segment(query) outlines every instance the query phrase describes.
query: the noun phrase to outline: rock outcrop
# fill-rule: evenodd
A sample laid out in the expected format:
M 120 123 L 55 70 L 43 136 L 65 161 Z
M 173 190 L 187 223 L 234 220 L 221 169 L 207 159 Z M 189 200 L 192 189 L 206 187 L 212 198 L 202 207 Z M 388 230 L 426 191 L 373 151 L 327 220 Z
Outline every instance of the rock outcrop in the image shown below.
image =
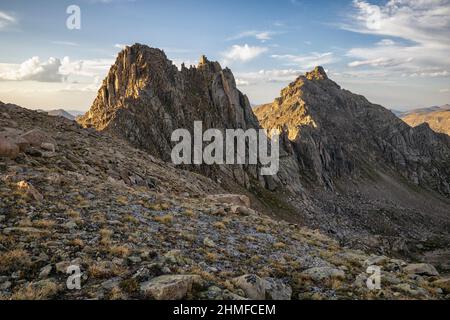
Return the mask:
M 183 65 L 180 71 L 168 58 L 163 51 L 139 44 L 135 44 L 119 53 L 117 60 L 110 70 L 89 112 L 78 120 L 84 127 L 93 127 L 99 130 L 108 130 L 159 157 L 165 160 L 171 160 L 171 150 L 175 143 L 170 140 L 173 131 L 180 128 L 187 129 L 192 133 L 194 129 L 194 121 L 202 121 L 204 131 L 211 128 L 222 130 L 229 129 L 260 129 L 258 121 L 252 111 L 248 98 L 237 89 L 233 74 L 228 68 L 222 69 L 218 62 L 212 62 L 202 55 L 198 66 L 187 68 Z M 256 166 L 240 165 L 223 166 L 219 169 L 215 166 L 191 166 L 190 168 L 220 180 L 227 176 L 242 186 L 249 188 L 251 179 L 257 181 L 264 186 L 273 184 L 271 178 L 259 176 Z
M 322 67 L 318 67 L 302 76 L 281 91 L 281 96 L 272 103 L 261 106 L 254 111 L 265 129 L 276 129 L 286 136 L 287 149 L 298 159 L 302 171 L 309 172 L 314 181 L 333 189 L 336 179 L 352 176 L 365 177 L 375 170 L 386 171 L 387 168 L 399 173 L 413 184 L 436 191 L 450 197 L 450 138 L 444 135 L 435 134 L 426 124 L 413 128 L 406 124 L 385 108 L 371 103 L 364 97 L 345 90 L 328 78 Z

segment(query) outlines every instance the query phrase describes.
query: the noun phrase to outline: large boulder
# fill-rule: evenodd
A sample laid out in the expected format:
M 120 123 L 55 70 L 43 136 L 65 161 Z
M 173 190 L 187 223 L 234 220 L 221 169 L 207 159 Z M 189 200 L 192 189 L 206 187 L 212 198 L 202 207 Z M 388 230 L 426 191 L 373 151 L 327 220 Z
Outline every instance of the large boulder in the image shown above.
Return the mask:
M 196 275 L 164 275 L 152 279 L 149 281 L 142 283 L 140 287 L 140 291 L 144 296 L 158 300 L 179 300 L 185 298 L 188 293 L 192 291 L 193 284 L 199 284 L 201 280 L 200 276 Z
M 31 145 L 36 147 L 40 147 L 44 144 L 51 144 L 56 145 L 56 141 L 47 133 L 43 131 L 40 129 L 36 128 L 21 135 L 20 138 L 24 139 L 26 141 Z
M 313 267 L 302 272 L 301 275 L 311 279 L 315 281 L 320 281 L 324 280 L 337 278 L 338 279 L 342 279 L 346 276 L 345 275 L 344 271 L 335 268 L 329 267 Z
M 439 276 L 439 274 L 435 267 L 432 265 L 424 263 L 418 263 L 416 264 L 410 264 L 405 267 L 404 270 L 406 273 L 411 274 L 421 275 L 428 276 Z
M 266 297 L 266 282 L 262 279 L 256 275 L 252 274 L 247 274 L 233 279 L 232 282 L 235 286 L 241 289 L 245 292 L 247 297 L 252 300 L 264 300 Z
M 292 288 L 281 280 L 272 278 L 264 278 L 265 286 L 266 299 L 271 300 L 291 300 L 292 292 Z

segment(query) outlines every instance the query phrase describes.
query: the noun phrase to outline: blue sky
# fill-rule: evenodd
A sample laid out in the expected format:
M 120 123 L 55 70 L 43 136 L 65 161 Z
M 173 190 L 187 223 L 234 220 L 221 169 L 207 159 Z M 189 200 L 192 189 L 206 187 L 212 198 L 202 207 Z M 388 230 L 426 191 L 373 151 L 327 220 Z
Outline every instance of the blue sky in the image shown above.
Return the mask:
M 283 87 L 302 73 L 320 64 L 328 71 L 329 76 L 345 88 L 364 95 L 374 102 L 401 109 L 450 103 L 450 39 L 450 0 L 392 0 L 388 1 L 354 0 L 317 1 L 307 0 L 248 0 L 244 1 L 184 0 L 149 1 L 139 0 L 82 0 L 76 1 L 44 0 L 0 0 L 0 100 L 34 108 L 52 109 L 59 108 L 87 110 L 92 102 L 101 82 L 122 46 L 137 42 L 164 49 L 169 58 L 179 65 L 183 61 L 188 64 L 196 64 L 200 54 L 206 54 L 210 60 L 216 60 L 232 69 L 240 89 L 256 104 L 272 101 Z M 81 30 L 70 30 L 66 27 L 67 7 L 74 4 L 81 8 Z

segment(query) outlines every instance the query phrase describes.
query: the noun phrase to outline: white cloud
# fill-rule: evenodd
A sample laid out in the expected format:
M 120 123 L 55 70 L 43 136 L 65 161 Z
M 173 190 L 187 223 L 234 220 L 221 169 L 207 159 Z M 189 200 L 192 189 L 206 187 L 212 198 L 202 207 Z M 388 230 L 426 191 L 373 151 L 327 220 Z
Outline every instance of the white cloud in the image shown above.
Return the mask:
M 130 45 L 124 44 L 115 44 L 114 47 L 119 49 L 122 50 L 126 48 L 126 47 Z
M 238 78 L 236 78 L 236 85 L 239 86 L 246 86 L 250 84 L 250 82 L 249 81 Z
M 2 11 L 0 11 L 0 30 L 6 27 L 14 24 L 17 23 L 17 19 L 11 15 L 6 13 Z
M 383 5 L 376 5 L 364 0 L 353 0 L 355 11 L 351 18 L 351 22 L 342 28 L 361 33 L 392 37 L 403 39 L 402 43 L 388 39 L 384 39 L 369 47 L 353 48 L 347 52 L 347 56 L 355 60 L 347 64 L 351 67 L 360 67 L 383 68 L 389 70 L 391 76 L 445 77 L 449 75 L 450 65 L 450 57 L 448 53 L 450 49 L 450 0 L 391 0 Z
M 271 40 L 276 33 L 277 35 L 277 32 L 271 31 L 266 31 L 248 30 L 250 31 L 245 31 L 238 34 L 234 36 L 228 38 L 227 41 L 239 40 L 240 39 L 252 37 L 263 42 L 268 41 L 266 40 Z
M 305 55 L 288 55 L 290 54 L 282 55 L 272 55 L 272 57 L 281 60 L 285 60 L 287 65 L 294 65 L 298 66 L 302 70 L 308 70 L 320 65 L 325 65 L 333 63 L 337 61 L 337 59 L 332 52 L 328 52 L 322 53 L 315 52 Z
M 450 92 L 450 89 L 446 88 L 442 89 L 440 89 L 439 92 L 442 93 L 446 93 Z
M 293 81 L 296 78 L 303 73 L 301 70 L 289 69 L 274 69 L 270 70 L 260 70 L 256 72 L 236 73 L 237 78 L 239 79 L 240 85 L 245 85 L 256 84 L 261 82 L 282 83 Z M 239 85 L 238 80 L 237 83 Z
M 27 60 L 20 64 L 0 64 L 0 80 L 7 81 L 25 81 L 48 82 L 61 82 L 80 81 L 91 83 L 97 77 L 103 77 L 107 74 L 108 70 L 113 62 L 113 60 L 107 59 L 81 60 L 71 61 L 69 57 L 65 57 L 62 59 L 51 57 L 46 61 L 41 61 L 40 58 L 35 56 Z
M 269 49 L 265 47 L 254 46 L 250 46 L 246 44 L 242 46 L 238 45 L 234 45 L 227 51 L 223 53 L 224 59 L 225 59 L 224 64 L 230 63 L 228 62 L 233 61 L 247 62 L 254 59 L 259 56 L 265 52 Z
M 30 80 L 42 82 L 62 82 L 64 78 L 62 74 L 58 71 L 61 66 L 61 60 L 56 58 L 51 57 L 46 62 L 41 62 L 39 58 L 35 56 L 27 60 L 18 66 L 18 68 L 14 68 L 14 66 L 9 65 L 3 65 L 3 68 L 0 68 L 0 79 L 5 80 L 19 80 Z

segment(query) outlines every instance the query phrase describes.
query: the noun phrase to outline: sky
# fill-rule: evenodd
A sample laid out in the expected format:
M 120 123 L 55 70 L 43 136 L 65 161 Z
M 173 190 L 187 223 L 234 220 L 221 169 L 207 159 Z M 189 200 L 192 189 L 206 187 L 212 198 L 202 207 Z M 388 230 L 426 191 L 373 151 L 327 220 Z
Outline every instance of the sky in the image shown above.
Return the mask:
M 118 53 L 124 46 L 139 43 L 163 49 L 175 64 L 195 65 L 202 54 L 233 71 L 239 89 L 248 95 L 252 104 L 269 103 L 279 95 L 280 90 L 301 74 L 319 65 L 323 66 L 330 77 L 344 88 L 365 96 L 372 102 L 391 108 L 403 110 L 450 103 L 450 0 L 329 0 L 113 0 L 0 0 L 0 101 L 14 103 L 28 108 L 88 111 L 104 78 Z M 71 5 L 76 5 L 80 10 L 80 29 L 67 28 L 67 20 L 72 21 Z

